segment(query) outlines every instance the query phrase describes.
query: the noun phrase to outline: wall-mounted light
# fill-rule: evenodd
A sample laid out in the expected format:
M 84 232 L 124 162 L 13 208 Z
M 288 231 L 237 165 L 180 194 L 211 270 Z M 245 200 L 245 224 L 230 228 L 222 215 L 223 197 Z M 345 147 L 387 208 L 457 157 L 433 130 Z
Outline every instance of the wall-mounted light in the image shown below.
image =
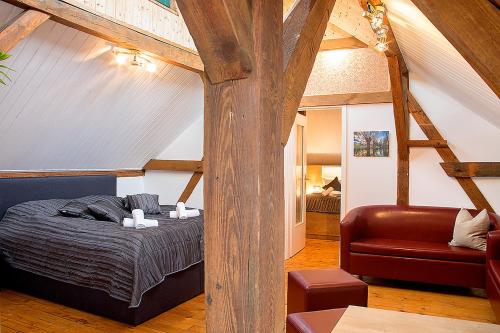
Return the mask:
M 376 51 L 382 52 L 387 51 L 388 47 L 387 40 L 388 26 L 383 24 L 386 13 L 386 9 L 384 4 L 374 5 L 371 0 L 367 0 L 367 6 L 368 10 L 362 12 L 362 16 L 368 19 L 370 23 L 371 29 L 375 32 L 377 40 L 375 47 Z
M 141 51 L 124 49 L 115 47 L 113 50 L 115 56 L 115 60 L 118 65 L 123 65 L 128 64 L 134 66 L 145 68 L 149 72 L 153 73 L 157 70 L 157 66 L 151 59 L 140 52 Z

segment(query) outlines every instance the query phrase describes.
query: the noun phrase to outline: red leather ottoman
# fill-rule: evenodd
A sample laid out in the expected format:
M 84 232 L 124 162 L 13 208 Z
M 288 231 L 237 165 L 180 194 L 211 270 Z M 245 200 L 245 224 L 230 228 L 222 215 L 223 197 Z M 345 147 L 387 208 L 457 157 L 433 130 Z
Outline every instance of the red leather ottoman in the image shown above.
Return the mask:
M 345 308 L 341 309 L 335 309 L 291 314 L 287 316 L 287 324 L 286 333 L 331 333 L 334 328 L 346 310 Z
M 367 306 L 368 288 L 367 284 L 341 269 L 325 269 L 321 270 L 311 270 L 293 271 L 288 273 L 287 313 L 305 312 L 348 307 L 350 305 Z

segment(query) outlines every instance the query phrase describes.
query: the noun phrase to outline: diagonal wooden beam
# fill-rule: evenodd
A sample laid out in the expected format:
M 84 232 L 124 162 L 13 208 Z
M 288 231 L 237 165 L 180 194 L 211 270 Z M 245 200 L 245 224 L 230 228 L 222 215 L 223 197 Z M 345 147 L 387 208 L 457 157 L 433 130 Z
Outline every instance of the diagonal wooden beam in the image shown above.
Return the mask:
M 491 2 L 482 0 L 411 0 L 418 8 L 444 36 L 466 60 L 496 94 L 500 98 L 500 59 L 499 55 L 500 43 L 500 11 L 496 5 Z
M 250 18 L 249 2 L 245 0 L 178 0 L 177 3 L 190 32 L 194 39 L 197 48 L 205 65 L 205 70 L 212 83 L 219 83 L 228 80 L 247 78 L 252 69 L 251 45 Z
M 408 101 L 409 107 L 409 111 L 429 140 L 445 140 L 442 136 L 416 100 L 410 92 Z M 492 207 L 474 182 L 470 177 L 458 177 L 457 180 L 459 184 L 463 189 L 471 201 L 477 209 L 486 209 L 491 212 L 495 212 Z M 435 148 L 437 153 L 438 153 L 444 162 L 460 162 L 457 157 L 449 146 L 445 147 Z
M 51 17 L 45 13 L 38 11 L 29 9 L 23 12 L 13 19 L 4 29 L 0 31 L 0 51 L 7 52 L 13 48 L 22 40 L 39 27 L 39 26 Z
M 106 40 L 118 46 L 125 48 L 138 50 L 149 53 L 162 61 L 176 65 L 195 72 L 199 72 L 203 71 L 203 64 L 199 56 L 194 52 L 175 44 L 160 37 L 154 36 L 141 32 L 92 12 L 62 1 L 56 0 L 3 0 L 19 7 L 34 9 L 51 15 L 52 20 Z
M 308 79 L 313 68 L 314 63 L 334 5 L 336 0 L 299 0 L 301 1 L 294 9 L 285 21 L 283 33 L 284 57 L 284 101 L 283 120 L 281 132 L 281 141 L 284 146 L 290 134 L 300 102 L 304 93 Z
M 187 201 L 193 192 L 203 175 L 203 172 L 195 172 L 190 179 L 184 190 L 178 200 L 178 202 L 187 202 Z
M 323 40 L 320 45 L 320 51 L 324 51 L 344 49 L 348 49 L 367 48 L 368 45 L 354 37 L 347 37 L 349 38 L 329 39 Z
M 397 204 L 405 205 L 409 204 L 409 149 L 408 145 L 409 135 L 408 91 L 409 85 L 408 73 L 401 72 L 401 65 L 397 56 L 387 56 L 393 99 L 393 108 L 397 140 L 398 153 L 397 160 Z

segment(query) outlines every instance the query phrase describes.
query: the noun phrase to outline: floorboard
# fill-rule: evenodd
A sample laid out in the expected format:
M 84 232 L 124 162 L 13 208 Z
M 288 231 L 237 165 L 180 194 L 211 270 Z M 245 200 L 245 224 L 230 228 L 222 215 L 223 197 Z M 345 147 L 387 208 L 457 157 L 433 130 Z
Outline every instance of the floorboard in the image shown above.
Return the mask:
M 164 332 L 189 333 L 205 332 L 204 324 L 205 308 L 203 294 L 137 327 L 130 326 L 23 294 L 8 290 L 0 290 L 0 333 L 24 333 L 45 332 L 64 333 L 75 332 L 90 333 L 99 332 L 116 333 L 129 332 L 152 333 Z M 495 318 L 483 291 L 418 284 L 367 279 L 369 283 L 369 306 L 379 308 L 485 322 L 495 322 Z M 285 263 L 287 270 L 337 267 L 339 242 L 308 238 L 306 248 Z

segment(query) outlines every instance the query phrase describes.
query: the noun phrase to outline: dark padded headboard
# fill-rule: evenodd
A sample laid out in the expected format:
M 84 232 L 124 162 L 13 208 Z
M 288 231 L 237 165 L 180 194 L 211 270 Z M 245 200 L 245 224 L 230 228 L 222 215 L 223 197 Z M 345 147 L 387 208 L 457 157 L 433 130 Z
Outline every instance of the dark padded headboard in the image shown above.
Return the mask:
M 72 199 L 89 195 L 116 195 L 116 175 L 101 175 L 97 176 L 82 176 L 60 177 L 24 178 L 12 178 L 0 179 L 0 221 L 8 208 L 17 204 L 28 201 L 50 199 Z

